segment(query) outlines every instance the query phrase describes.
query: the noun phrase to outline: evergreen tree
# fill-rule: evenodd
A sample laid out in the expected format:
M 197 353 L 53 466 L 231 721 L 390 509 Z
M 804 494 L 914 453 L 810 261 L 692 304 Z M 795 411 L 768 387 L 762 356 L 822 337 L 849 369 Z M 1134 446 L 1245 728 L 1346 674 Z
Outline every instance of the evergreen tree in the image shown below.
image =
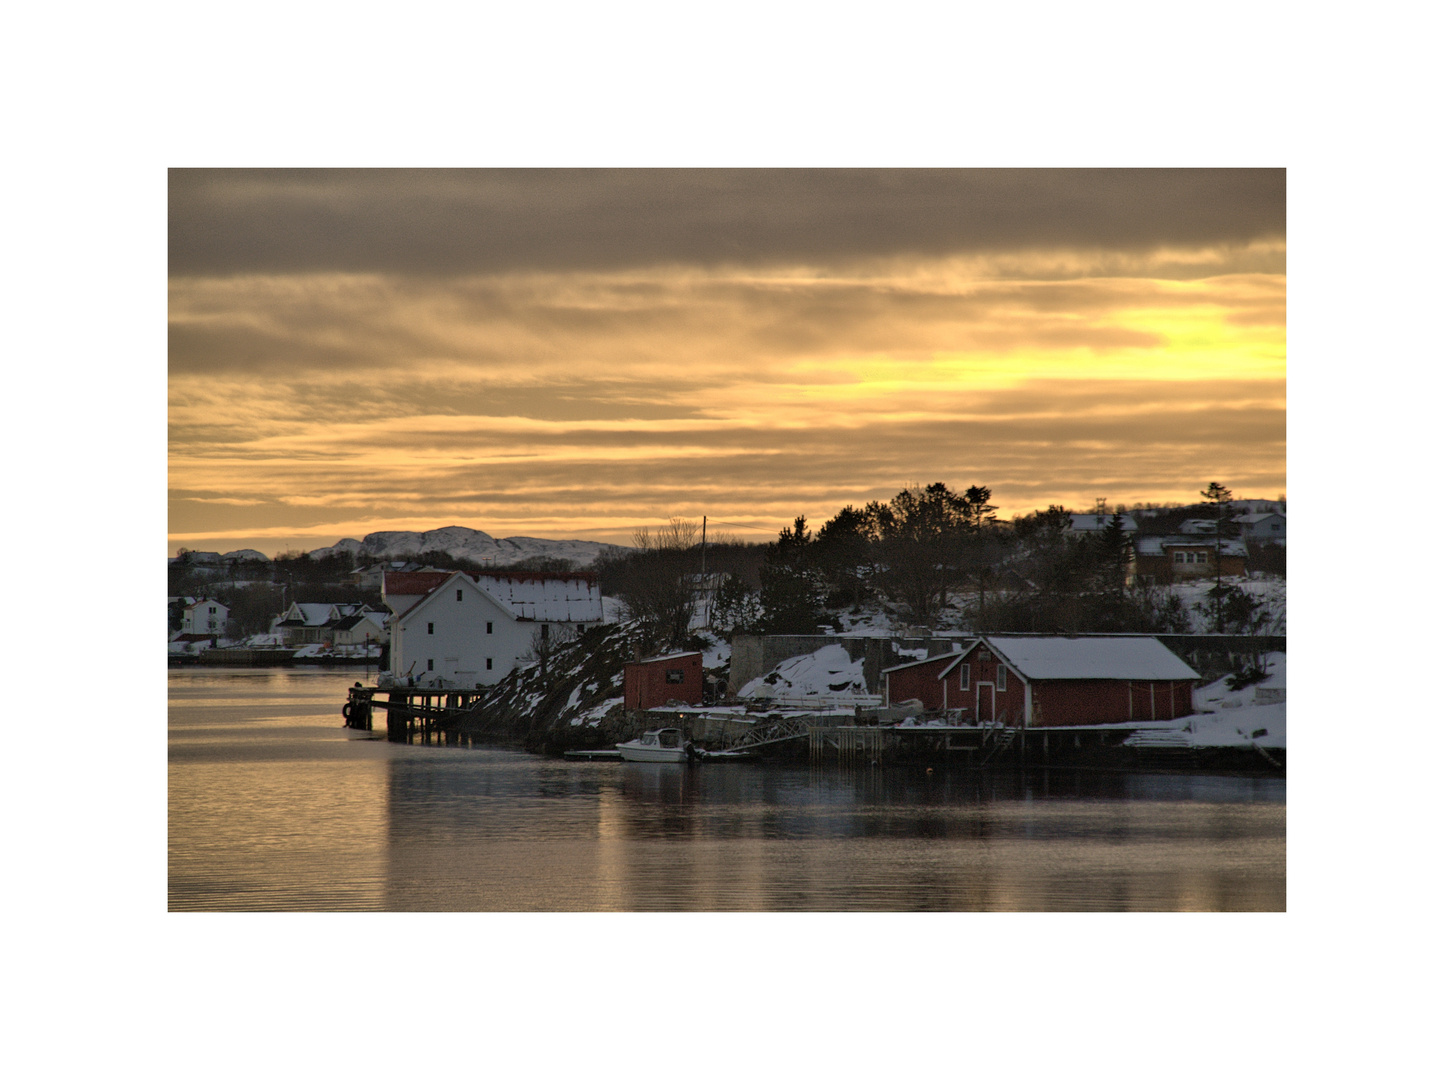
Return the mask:
M 1200 493 L 1216 511 L 1217 521 L 1214 554 L 1216 585 L 1213 595 L 1216 599 L 1215 606 L 1215 614 L 1217 633 L 1224 633 L 1224 618 L 1222 608 L 1222 578 L 1221 557 L 1224 531 L 1225 511 L 1233 496 L 1231 490 L 1216 481 L 1209 483 L 1208 488 Z

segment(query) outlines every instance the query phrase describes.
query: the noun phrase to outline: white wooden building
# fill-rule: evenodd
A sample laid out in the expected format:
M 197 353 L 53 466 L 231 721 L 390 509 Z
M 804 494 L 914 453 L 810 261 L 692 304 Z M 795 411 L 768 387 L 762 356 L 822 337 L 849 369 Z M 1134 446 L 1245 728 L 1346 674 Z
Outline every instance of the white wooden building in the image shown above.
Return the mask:
M 466 688 L 493 684 L 518 665 L 532 661 L 542 632 L 555 642 L 565 640 L 602 621 L 601 594 L 593 576 L 585 573 L 553 574 L 503 571 L 485 573 L 451 572 L 385 574 L 384 599 L 394 613 L 389 620 L 390 672 L 396 680 L 412 679 L 431 685 Z
M 220 635 L 225 632 L 229 608 L 215 599 L 203 598 L 190 603 L 183 611 L 181 633 L 186 634 Z

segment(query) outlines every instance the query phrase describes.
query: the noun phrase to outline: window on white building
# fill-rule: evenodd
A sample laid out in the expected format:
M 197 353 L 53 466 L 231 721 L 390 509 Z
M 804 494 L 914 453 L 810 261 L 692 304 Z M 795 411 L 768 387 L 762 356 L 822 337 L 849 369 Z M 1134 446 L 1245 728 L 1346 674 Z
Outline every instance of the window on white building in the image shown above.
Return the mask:
M 493 634 L 493 623 L 488 621 L 487 620 L 486 627 L 486 634 Z
M 462 601 L 462 589 L 456 589 L 456 602 Z
M 493 670 L 493 658 L 486 658 L 486 670 Z
M 427 670 L 432 671 L 434 670 L 434 661 L 432 658 L 427 660 Z
M 427 625 L 427 633 L 431 635 L 434 633 L 434 625 L 431 621 Z

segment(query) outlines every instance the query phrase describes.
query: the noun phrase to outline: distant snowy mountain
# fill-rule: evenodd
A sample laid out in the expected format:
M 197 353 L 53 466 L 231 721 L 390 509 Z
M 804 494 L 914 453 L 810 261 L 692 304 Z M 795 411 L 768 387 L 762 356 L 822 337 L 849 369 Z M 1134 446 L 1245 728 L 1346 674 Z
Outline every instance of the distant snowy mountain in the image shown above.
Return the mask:
M 370 533 L 361 541 L 345 537 L 330 547 L 313 550 L 309 553 L 314 559 L 347 552 L 361 561 L 398 558 L 406 555 L 440 553 L 456 558 L 473 560 L 486 565 L 509 565 L 535 556 L 567 560 L 577 567 L 584 567 L 592 563 L 601 551 L 622 550 L 616 545 L 577 540 L 562 541 L 525 537 L 496 539 L 484 532 L 464 527 L 452 526 L 422 532 L 388 531 Z

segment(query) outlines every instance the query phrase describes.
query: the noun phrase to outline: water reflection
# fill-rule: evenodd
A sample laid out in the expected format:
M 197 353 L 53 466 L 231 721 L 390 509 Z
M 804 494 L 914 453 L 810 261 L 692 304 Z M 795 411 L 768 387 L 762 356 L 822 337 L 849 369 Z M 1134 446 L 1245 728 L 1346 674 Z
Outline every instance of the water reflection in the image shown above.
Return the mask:
M 1271 779 L 1052 771 L 988 774 L 962 768 L 814 768 L 732 762 L 698 766 L 548 760 L 503 750 L 405 746 L 347 740 L 336 713 L 350 678 L 289 673 L 194 674 L 173 683 L 169 712 L 169 903 L 174 908 L 379 908 L 395 910 L 1282 910 L 1285 906 L 1285 782 Z

